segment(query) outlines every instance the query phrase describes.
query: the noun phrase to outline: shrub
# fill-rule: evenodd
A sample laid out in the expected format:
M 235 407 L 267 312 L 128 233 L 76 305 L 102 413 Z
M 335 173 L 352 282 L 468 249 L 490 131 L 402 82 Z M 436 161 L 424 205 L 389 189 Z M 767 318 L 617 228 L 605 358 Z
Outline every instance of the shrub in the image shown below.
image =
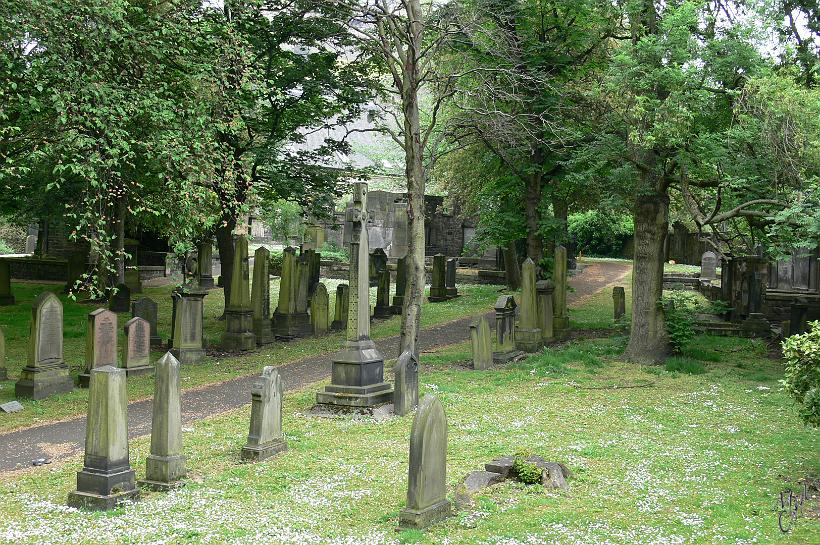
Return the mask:
M 281 276 L 282 272 L 283 260 L 283 251 L 271 251 L 269 255 L 269 273 L 276 276 Z
M 810 323 L 810 332 L 789 337 L 783 342 L 783 353 L 785 361 L 785 369 L 784 378 L 781 382 L 784 386 L 786 391 L 800 404 L 799 413 L 804 422 L 815 427 L 820 426 L 820 320 Z
M 528 452 L 516 452 L 513 469 L 519 481 L 525 484 L 540 484 L 542 481 L 542 471 L 535 463 L 527 461 L 530 455 Z
M 567 226 L 569 235 L 576 240 L 578 251 L 585 255 L 605 257 L 619 257 L 622 250 L 634 233 L 634 224 L 631 216 L 596 210 L 591 210 L 586 212 L 572 214 L 568 219 Z
M 349 253 L 345 248 L 341 248 L 331 242 L 326 242 L 319 251 L 323 259 L 345 263 L 349 262 Z
M 660 303 L 664 310 L 666 330 L 673 353 L 680 354 L 685 346 L 694 336 L 694 314 L 701 310 L 701 305 L 697 298 L 697 294 L 683 291 L 671 291 L 663 296 Z

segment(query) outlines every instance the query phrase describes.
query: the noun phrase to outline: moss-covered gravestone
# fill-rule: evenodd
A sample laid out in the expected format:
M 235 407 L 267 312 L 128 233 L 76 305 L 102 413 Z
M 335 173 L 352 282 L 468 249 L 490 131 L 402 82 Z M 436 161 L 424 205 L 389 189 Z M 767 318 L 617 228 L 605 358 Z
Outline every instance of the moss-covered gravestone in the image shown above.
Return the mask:
M 214 289 L 213 264 L 213 241 L 209 238 L 206 239 L 198 244 L 198 250 L 197 254 L 198 264 L 198 283 L 200 288 L 206 290 Z
M 538 321 L 541 330 L 542 340 L 545 342 L 553 341 L 554 337 L 553 319 L 554 321 L 553 302 L 554 285 L 551 280 L 543 280 L 536 283 Z
M 432 280 L 428 300 L 431 302 L 438 302 L 445 301 L 448 299 L 446 287 L 446 257 L 442 254 L 437 254 L 433 256 L 432 276 Z
M 429 526 L 451 515 L 452 511 L 451 504 L 446 498 L 446 472 L 447 422 L 443 407 L 437 398 L 428 394 L 422 400 L 414 419 L 411 431 L 408 482 L 407 503 L 405 508 L 400 511 L 400 527 L 421 529 Z
M 310 314 L 311 322 L 313 326 L 315 335 L 322 335 L 328 332 L 329 328 L 329 297 L 325 285 L 319 282 L 315 288 L 310 304 L 311 311 Z
M 162 341 L 157 331 L 158 311 L 157 303 L 153 299 L 146 297 L 142 297 L 132 303 L 131 309 L 132 317 L 140 317 L 147 321 L 149 325 L 150 346 L 162 346 Z
M 613 288 L 613 297 L 614 319 L 617 322 L 624 316 L 626 303 L 625 296 L 625 288 L 621 286 L 617 286 Z
M 554 287 L 553 300 L 553 307 L 554 319 L 553 323 L 554 333 L 559 334 L 567 329 L 569 322 L 567 306 L 567 251 L 565 247 L 559 245 L 555 249 L 554 257 L 553 280 Z
M 87 321 L 85 359 L 85 372 L 79 375 L 78 382 L 80 387 L 87 388 L 89 385 L 91 369 L 108 365 L 117 367 L 117 316 L 114 312 L 104 309 L 98 309 L 88 314 Z
M 91 370 L 84 462 L 83 470 L 77 473 L 77 490 L 69 494 L 68 506 L 93 510 L 111 510 L 120 502 L 138 500 L 139 492 L 135 484 L 135 472 L 130 468 L 128 439 L 126 378 L 124 370 L 111 366 L 102 366 Z
M 15 385 L 15 397 L 41 399 L 57 393 L 72 391 L 74 385 L 69 373 L 69 369 L 63 358 L 63 307 L 59 299 L 52 292 L 43 292 L 35 300 L 33 305 L 28 348 L 27 365 L 22 369 L 20 378 Z
M 406 288 L 407 276 L 408 260 L 406 256 L 397 259 L 396 280 L 396 291 L 392 301 L 391 309 L 392 313 L 397 315 L 402 313 Z
M 491 332 L 486 317 L 480 316 L 470 327 L 470 333 L 473 362 L 473 368 L 476 370 L 485 370 L 491 367 L 493 362 L 492 341 Z
M 309 276 L 309 270 L 302 271 L 299 260 L 295 253 L 295 248 L 287 247 L 283 253 L 283 260 L 277 307 L 272 317 L 273 333 L 277 339 L 286 340 L 291 340 L 298 337 L 304 337 L 312 334 L 312 328 L 307 310 L 307 286 L 300 287 L 301 274 L 303 271 L 306 280 Z
M 390 272 L 386 266 L 383 270 L 377 273 L 378 281 L 376 303 L 374 309 L 374 318 L 389 318 L 392 314 L 390 303 Z
M 522 287 L 519 323 L 516 327 L 515 342 L 517 348 L 529 353 L 537 352 L 542 346 L 542 335 L 538 323 L 535 264 L 529 256 L 524 262 L 521 269 L 522 277 Z
M 516 349 L 515 326 L 515 310 L 517 306 L 514 297 L 510 295 L 499 296 L 495 304 L 496 328 L 496 339 L 497 351 L 493 353 L 493 359 L 495 363 L 506 363 L 521 355 L 520 351 Z
M 251 394 L 252 398 L 250 429 L 246 446 L 241 450 L 241 459 L 251 461 L 261 461 L 287 449 L 287 445 L 282 430 L 282 416 L 283 386 L 278 372 L 273 366 L 266 366 L 263 371 L 262 376 L 255 381 Z
M 182 454 L 182 428 L 180 374 L 180 363 L 169 351 L 155 364 L 155 375 L 150 454 L 146 460 L 146 478 L 139 483 L 156 490 L 164 490 L 180 486 L 186 474 L 185 458 Z
M 234 255 L 231 280 L 230 299 L 225 309 L 226 325 L 226 330 L 222 338 L 222 344 L 226 349 L 245 351 L 254 349 L 256 345 L 256 337 L 253 331 L 254 314 L 251 307 L 250 290 L 248 243 L 245 235 L 237 235 L 234 241 Z
M 400 416 L 404 416 L 418 406 L 418 360 L 409 350 L 402 353 L 394 366 L 394 376 L 395 380 L 394 389 L 394 413 Z
M 5 338 L 4 333 L 2 328 L 0 328 L 0 380 L 7 380 L 8 378 L 7 370 L 5 360 L 6 347 L 5 346 Z
M 147 321 L 139 317 L 135 317 L 128 321 L 124 326 L 125 342 L 123 349 L 122 361 L 120 367 L 125 369 L 127 376 L 139 375 L 149 373 L 154 371 L 150 364 L 150 326 Z
M 274 341 L 270 312 L 270 286 L 269 263 L 270 251 L 266 248 L 260 247 L 255 251 L 254 258 L 253 283 L 251 293 L 251 304 L 253 311 L 253 330 L 256 337 L 256 344 L 260 346 L 269 344 Z
M 172 348 L 171 351 L 175 358 L 183 365 L 197 363 L 205 356 L 203 340 L 203 324 L 204 298 L 208 293 L 204 290 L 188 287 L 175 290 L 172 295 L 174 301 Z
M 334 319 L 331 325 L 331 330 L 346 330 L 347 328 L 349 303 L 349 296 L 350 290 L 348 284 L 339 284 L 337 287 L 336 299 L 334 313 Z

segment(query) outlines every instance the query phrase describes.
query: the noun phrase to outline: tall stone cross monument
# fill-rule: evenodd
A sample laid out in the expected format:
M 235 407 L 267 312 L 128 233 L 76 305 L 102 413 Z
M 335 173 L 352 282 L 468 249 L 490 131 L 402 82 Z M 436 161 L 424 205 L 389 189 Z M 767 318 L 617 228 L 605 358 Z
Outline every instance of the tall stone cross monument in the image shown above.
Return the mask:
M 341 351 L 336 354 L 332 363 L 331 383 L 324 391 L 317 394 L 317 403 L 351 407 L 368 407 L 390 402 L 393 395 L 392 385 L 384 381 L 384 359 L 370 338 L 369 269 L 369 250 L 367 228 L 367 183 L 359 182 L 354 184 L 353 206 L 347 209 L 347 219 L 353 226 L 350 247 L 351 260 L 349 274 L 350 290 L 348 312 L 347 337 Z

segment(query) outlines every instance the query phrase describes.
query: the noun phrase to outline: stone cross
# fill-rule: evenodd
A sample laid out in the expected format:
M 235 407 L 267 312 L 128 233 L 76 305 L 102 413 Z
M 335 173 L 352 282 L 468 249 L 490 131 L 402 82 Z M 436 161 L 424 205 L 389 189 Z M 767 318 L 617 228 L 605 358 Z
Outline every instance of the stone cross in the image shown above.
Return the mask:
M 700 280 L 714 280 L 718 277 L 716 276 L 717 260 L 717 256 L 714 252 L 708 251 L 703 253 L 701 259 L 701 265 Z
M 418 406 L 419 393 L 418 392 L 418 360 L 409 350 L 402 353 L 394 366 L 394 376 L 395 380 L 394 389 L 394 413 L 399 416 L 404 416 Z
M 558 333 L 568 328 L 567 296 L 567 251 L 565 247 L 559 245 L 555 249 L 555 253 L 553 275 L 553 283 L 555 287 L 553 298 L 554 328 Z
M 203 343 L 203 322 L 204 298 L 207 292 L 203 290 L 199 291 L 177 289 L 173 292 L 174 304 L 175 309 L 173 322 L 172 353 L 183 365 L 200 362 L 205 354 Z
M 109 310 L 113 312 L 126 312 L 130 311 L 131 288 L 130 288 L 125 284 L 117 284 L 116 289 L 116 293 L 112 295 L 109 301 Z
M 538 320 L 535 265 L 532 259 L 528 257 L 524 262 L 521 269 L 522 288 L 519 324 L 516 328 L 515 339 L 517 349 L 531 353 L 536 352 L 542 348 L 542 334 L 538 324 Z
M 390 272 L 386 266 L 383 270 L 377 273 L 378 278 L 377 297 L 374 313 L 374 318 L 388 318 L 393 315 L 390 305 Z
M 252 400 L 250 427 L 247 445 L 241 450 L 241 460 L 261 461 L 287 449 L 287 445 L 282 430 L 282 416 L 283 386 L 278 372 L 273 366 L 266 366 L 261 376 L 254 383 L 251 394 Z
M 254 317 L 250 299 L 248 242 L 245 235 L 236 235 L 234 242 L 234 256 L 232 270 L 230 300 L 225 310 L 226 330 L 222 338 L 222 344 L 226 349 L 242 351 L 253 350 L 256 346 L 256 337 L 253 331 Z
M 149 297 L 142 297 L 132 303 L 131 312 L 132 310 L 132 317 L 138 317 L 142 318 L 148 322 L 150 339 L 151 346 L 160 346 L 162 342 L 158 334 L 157 326 L 158 316 L 158 310 L 157 303 Z
M 391 310 L 393 314 L 401 314 L 403 309 L 404 300 L 406 288 L 408 261 L 407 257 L 405 256 L 397 259 L 396 280 L 396 291 L 392 303 Z
M 79 386 L 88 388 L 90 377 L 90 373 L 93 368 L 108 365 L 118 367 L 117 356 L 117 316 L 114 312 L 104 309 L 98 309 L 88 314 L 87 321 L 85 361 L 85 372 L 79 376 Z
M 129 500 L 133 501 L 139 499 L 139 492 L 135 484 L 135 472 L 130 468 L 128 438 L 126 376 L 124 370 L 111 366 L 91 368 L 84 462 L 83 470 L 77 473 L 77 490 L 69 494 L 68 506 L 93 510 L 109 510 L 115 508 L 119 503 Z
M 0 381 L 4 381 L 8 379 L 7 369 L 5 362 L 5 355 L 6 351 L 5 346 L 5 338 L 3 328 L 0 328 Z
M 154 395 L 153 404 L 150 454 L 146 460 L 146 478 L 139 483 L 155 490 L 167 490 L 181 485 L 187 473 L 186 469 L 185 458 L 182 454 L 182 421 L 180 375 L 180 362 L 168 351 L 155 365 Z
M 126 369 L 126 375 L 129 376 L 147 373 L 152 371 L 150 364 L 150 327 L 147 321 L 138 317 L 134 317 L 124 325 L 125 341 L 121 368 Z
M 490 329 L 486 317 L 480 316 L 470 327 L 471 346 L 473 359 L 473 368 L 476 370 L 485 370 L 490 368 L 493 362 L 492 339 Z
M 428 300 L 431 302 L 439 302 L 447 300 L 446 279 L 446 257 L 442 254 L 437 254 L 433 257 L 432 280 Z
M 212 241 L 209 237 L 198 244 L 198 265 L 199 285 L 201 289 L 208 290 L 214 288 L 213 267 L 213 250 Z
M 547 342 L 552 341 L 554 337 L 553 322 L 554 318 L 553 305 L 553 300 L 554 286 L 551 280 L 537 281 L 536 286 L 538 310 L 538 323 L 541 330 L 542 337 L 542 341 Z
M 422 399 L 414 419 L 411 431 L 407 498 L 406 507 L 400 511 L 400 527 L 423 529 L 451 515 L 452 510 L 450 502 L 446 498 L 446 462 L 447 440 L 447 421 L 442 405 L 437 398 L 428 394 Z
M 63 307 L 59 299 L 52 292 L 43 292 L 35 299 L 32 309 L 32 318 L 30 327 L 27 365 L 22 369 L 19 380 L 15 385 L 15 397 L 41 399 L 57 393 L 68 392 L 73 389 L 73 382 L 69 374 L 69 369 L 63 358 Z
M 614 315 L 614 319 L 617 323 L 624 315 L 625 313 L 625 307 L 626 303 L 625 298 L 625 288 L 621 286 L 613 287 L 613 297 Z
M 253 330 L 256 337 L 256 342 L 259 346 L 272 343 L 274 339 L 272 329 L 270 306 L 270 286 L 269 263 L 270 253 L 268 249 L 260 246 L 254 253 L 253 281 L 251 293 L 251 304 L 253 312 Z
M 369 245 L 366 226 L 368 218 L 367 213 L 367 184 L 357 183 L 354 187 L 353 207 L 347 209 L 348 219 L 352 222 L 351 257 L 349 274 L 350 292 L 348 307 L 348 323 L 347 340 L 356 341 L 370 338 L 370 315 L 369 292 Z
M 329 326 L 329 296 L 326 288 L 324 284 L 318 283 L 315 288 L 311 302 L 311 320 L 314 330 L 314 335 L 321 335 L 327 333 Z
M 458 290 L 456 284 L 456 279 L 457 259 L 453 258 L 446 259 L 445 274 L 445 291 L 448 298 L 452 299 L 458 296 Z
M 349 294 L 350 292 L 348 284 L 340 284 L 337 286 L 336 297 L 334 315 L 334 319 L 331 325 L 331 330 L 347 330 L 347 323 L 349 311 Z

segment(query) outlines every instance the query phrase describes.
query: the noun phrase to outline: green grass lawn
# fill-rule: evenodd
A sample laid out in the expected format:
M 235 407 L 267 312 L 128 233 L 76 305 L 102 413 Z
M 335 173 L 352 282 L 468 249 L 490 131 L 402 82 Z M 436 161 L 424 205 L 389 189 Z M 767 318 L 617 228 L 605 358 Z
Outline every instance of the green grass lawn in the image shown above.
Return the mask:
M 58 294 L 64 305 L 64 357 L 76 377 L 84 367 L 85 340 L 87 316 L 97 305 L 80 304 L 59 293 L 61 286 L 23 283 L 13 283 L 13 291 L 18 301 L 15 306 L 0 307 L 0 326 L 5 331 L 7 352 L 6 362 L 11 380 L 0 382 L 0 404 L 14 399 L 14 383 L 26 361 L 32 302 L 43 290 L 51 290 Z M 201 364 L 184 367 L 182 375 L 183 388 L 192 388 L 258 372 L 265 365 L 282 365 L 304 357 L 336 350 L 345 334 L 338 332 L 324 337 L 300 339 L 288 343 L 278 342 L 246 355 L 222 358 L 206 357 Z M 24 400 L 24 411 L 0 415 L 0 432 L 81 414 L 86 411 L 87 389 L 76 389 L 71 392 L 36 401 Z M 491 310 L 498 293 L 499 286 L 473 285 L 459 285 L 462 296 L 447 302 L 425 305 L 422 320 L 424 327 Z M 215 289 L 205 299 L 205 336 L 211 344 L 218 344 L 226 322 L 216 320 L 223 310 L 224 300 L 222 289 Z M 171 329 L 171 286 L 146 288 L 143 295 L 153 298 L 159 305 L 158 332 L 163 339 L 168 339 Z M 131 400 L 152 396 L 153 380 L 151 376 L 129 377 L 128 392 Z M 398 335 L 401 317 L 395 316 L 387 320 L 373 322 L 371 333 L 375 339 Z M 330 298 L 331 313 L 335 306 L 336 286 L 344 281 L 324 279 Z M 122 327 L 130 317 L 130 313 L 121 313 L 119 317 L 119 345 L 121 350 L 124 338 Z M 276 306 L 279 280 L 271 280 L 272 310 Z M 156 350 L 152 355 L 155 361 L 165 352 Z M 371 305 L 375 303 L 375 288 L 371 289 Z
M 241 464 L 238 454 L 248 434 L 248 406 L 206 419 L 183 431 L 191 482 L 184 488 L 169 494 L 144 492 L 142 501 L 107 514 L 82 513 L 64 507 L 82 457 L 61 465 L 29 470 L 0 480 L 0 542 L 24 544 L 160 543 L 315 544 L 394 543 L 515 545 L 664 544 L 820 544 L 819 521 L 801 518 L 791 534 L 781 535 L 774 510 L 778 493 L 801 478 L 820 472 L 818 433 L 801 425 L 791 400 L 780 390 L 781 364 L 767 357 L 762 341 L 698 336 L 673 366 L 642 367 L 617 360 L 627 341 L 615 328 L 604 338 L 580 340 L 548 349 L 514 365 L 481 372 L 466 369 L 470 349 L 465 342 L 422 355 L 421 391 L 440 396 L 449 420 L 447 481 L 451 492 L 464 476 L 493 458 L 525 449 L 567 465 L 574 474 L 567 493 L 508 483 L 486 489 L 473 506 L 425 532 L 396 532 L 397 514 L 405 503 L 409 433 L 413 415 L 380 421 L 365 418 L 313 418 L 304 416 L 321 384 L 285 395 L 284 427 L 290 450 L 261 464 Z M 611 307 L 611 291 L 589 299 L 571 315 L 576 326 L 602 326 Z M 139 478 L 143 474 L 150 440 L 143 438 L 131 443 L 131 460 Z

